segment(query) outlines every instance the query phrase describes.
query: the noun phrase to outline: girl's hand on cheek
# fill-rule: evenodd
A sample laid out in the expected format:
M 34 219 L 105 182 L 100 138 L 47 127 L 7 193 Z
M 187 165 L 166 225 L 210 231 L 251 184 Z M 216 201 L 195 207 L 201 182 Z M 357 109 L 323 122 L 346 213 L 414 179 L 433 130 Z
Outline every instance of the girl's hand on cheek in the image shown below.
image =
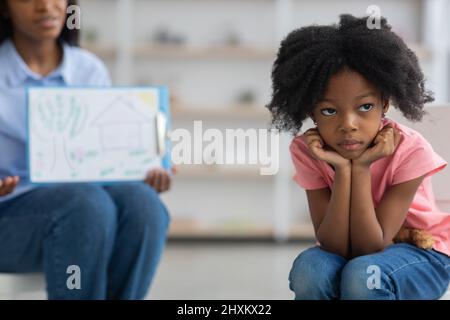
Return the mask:
M 391 124 L 388 124 L 379 131 L 373 142 L 374 146 L 366 149 L 360 156 L 352 160 L 352 163 L 357 165 L 370 166 L 370 164 L 379 159 L 393 154 L 400 141 L 400 135 L 397 129 L 393 128 Z
M 0 196 L 3 196 L 11 193 L 19 182 L 19 177 L 17 176 L 13 176 L 15 177 L 7 177 L 3 179 L 0 179 Z
M 330 164 L 335 168 L 340 167 L 345 167 L 350 164 L 350 160 L 343 157 L 338 153 L 328 148 L 325 144 L 317 129 L 313 128 L 308 130 L 304 134 L 304 138 L 309 150 L 312 157 L 319 160 L 322 160 Z

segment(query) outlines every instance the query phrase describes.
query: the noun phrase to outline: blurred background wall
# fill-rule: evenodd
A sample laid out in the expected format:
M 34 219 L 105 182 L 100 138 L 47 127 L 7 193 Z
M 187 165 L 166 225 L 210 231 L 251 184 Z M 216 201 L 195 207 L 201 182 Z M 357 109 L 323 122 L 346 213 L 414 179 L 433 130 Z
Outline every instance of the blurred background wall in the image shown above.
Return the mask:
M 166 84 L 170 87 L 173 128 L 186 128 L 192 132 L 193 120 L 203 120 L 203 128 L 267 128 L 271 119 L 264 106 L 269 101 L 271 92 L 270 72 L 280 40 L 292 29 L 315 23 L 320 24 L 337 23 L 339 14 L 346 13 L 363 16 L 370 5 L 378 6 L 393 28 L 417 54 L 426 76 L 429 88 L 435 91 L 436 103 L 449 102 L 449 44 L 450 24 L 447 17 L 450 12 L 449 0 L 399 0 L 379 1 L 349 0 L 344 1 L 320 0 L 80 0 L 82 45 L 103 59 L 110 71 L 115 84 L 136 85 Z M 293 170 L 287 148 L 291 137 L 283 135 L 280 147 L 280 172 L 275 176 L 260 176 L 257 166 L 182 165 L 174 179 L 172 191 L 162 196 L 172 215 L 171 238 L 265 238 L 284 239 L 313 238 L 305 194 L 292 180 Z M 305 129 L 312 124 L 306 122 Z

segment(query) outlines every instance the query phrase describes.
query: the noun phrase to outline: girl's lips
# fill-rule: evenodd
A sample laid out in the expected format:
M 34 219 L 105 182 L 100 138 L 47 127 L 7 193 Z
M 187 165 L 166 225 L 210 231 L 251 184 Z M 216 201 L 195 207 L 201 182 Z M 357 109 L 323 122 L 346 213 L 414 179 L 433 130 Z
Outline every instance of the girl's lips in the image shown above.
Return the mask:
M 339 146 L 344 149 L 349 150 L 355 150 L 359 148 L 363 144 L 359 142 L 356 143 L 346 144 L 340 144 Z

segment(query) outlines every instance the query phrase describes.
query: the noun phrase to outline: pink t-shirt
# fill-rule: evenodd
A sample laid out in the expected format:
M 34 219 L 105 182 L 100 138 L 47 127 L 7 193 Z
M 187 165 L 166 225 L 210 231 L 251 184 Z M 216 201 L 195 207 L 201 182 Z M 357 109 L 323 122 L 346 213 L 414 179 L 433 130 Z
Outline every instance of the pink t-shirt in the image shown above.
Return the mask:
M 381 200 L 384 193 L 390 186 L 414 179 L 426 174 L 426 178 L 421 183 L 411 204 L 405 222 L 405 226 L 419 229 L 426 230 L 434 236 L 435 242 L 433 248 L 438 251 L 450 256 L 450 213 L 441 212 L 436 205 L 431 182 L 431 176 L 444 168 L 448 164 L 445 160 L 435 153 L 431 146 L 419 132 L 386 118 L 381 123 L 380 128 L 389 123 L 399 130 L 401 137 L 399 144 L 393 154 L 375 161 L 370 168 L 371 174 L 372 198 L 375 209 Z M 290 146 L 290 150 L 296 172 L 294 179 L 303 189 L 318 189 L 327 187 L 332 188 L 334 177 L 334 170 L 330 165 L 323 161 L 315 159 L 310 155 L 302 134 L 293 140 Z

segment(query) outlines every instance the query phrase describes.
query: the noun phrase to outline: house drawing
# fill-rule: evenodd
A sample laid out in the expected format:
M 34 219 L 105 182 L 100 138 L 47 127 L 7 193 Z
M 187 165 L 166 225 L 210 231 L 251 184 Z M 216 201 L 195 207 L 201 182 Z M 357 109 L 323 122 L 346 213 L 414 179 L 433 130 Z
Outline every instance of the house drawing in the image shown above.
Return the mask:
M 102 110 L 96 118 L 92 121 L 91 126 L 98 127 L 100 136 L 100 140 L 103 151 L 129 150 L 143 147 L 141 130 L 142 132 L 142 125 L 151 123 L 152 119 L 136 110 L 134 104 L 128 99 L 118 96 Z

